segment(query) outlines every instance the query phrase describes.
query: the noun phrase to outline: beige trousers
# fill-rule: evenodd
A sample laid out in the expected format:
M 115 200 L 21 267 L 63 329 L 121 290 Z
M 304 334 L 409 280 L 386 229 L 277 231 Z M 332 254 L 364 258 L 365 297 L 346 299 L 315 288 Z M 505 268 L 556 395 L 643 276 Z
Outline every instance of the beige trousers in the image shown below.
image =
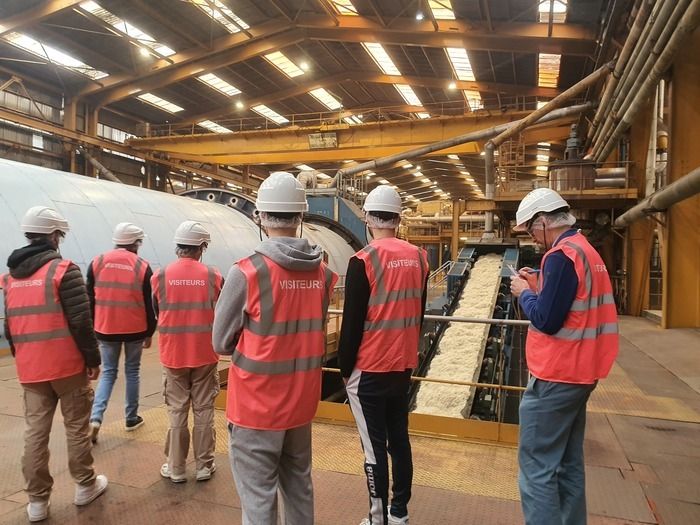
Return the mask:
M 89 419 L 94 393 L 84 372 L 70 377 L 46 382 L 21 384 L 24 390 L 25 434 L 25 442 L 22 466 L 26 490 L 30 501 L 40 501 L 49 499 L 53 484 L 53 479 L 49 472 L 49 440 L 54 415 L 59 400 L 64 421 L 67 445 L 69 470 L 76 483 L 86 485 L 94 483 L 95 473 L 93 468 L 92 445 L 89 435 Z
M 191 402 L 194 422 L 193 433 L 193 449 L 197 470 L 211 466 L 214 461 L 215 438 L 214 419 L 214 400 L 219 391 L 219 378 L 216 364 L 201 367 L 176 369 L 163 367 L 163 393 L 168 411 L 170 423 L 165 443 L 165 451 L 170 471 L 174 475 L 183 475 L 189 447 L 190 435 L 188 424 L 189 407 Z

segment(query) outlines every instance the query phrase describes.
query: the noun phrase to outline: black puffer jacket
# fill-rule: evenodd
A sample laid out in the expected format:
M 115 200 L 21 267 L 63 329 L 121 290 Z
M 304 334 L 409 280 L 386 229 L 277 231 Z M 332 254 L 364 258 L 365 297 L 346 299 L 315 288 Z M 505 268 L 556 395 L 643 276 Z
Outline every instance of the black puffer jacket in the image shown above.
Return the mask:
M 86 366 L 92 368 L 99 366 L 101 361 L 91 315 L 89 301 L 84 280 L 79 268 L 71 262 L 59 286 L 59 299 L 68 323 L 69 330 L 85 360 Z M 60 254 L 47 242 L 36 242 L 13 251 L 7 261 L 7 265 L 13 278 L 27 278 L 51 260 L 61 258 Z M 13 355 L 15 351 L 7 319 L 5 319 L 5 335 L 10 345 Z

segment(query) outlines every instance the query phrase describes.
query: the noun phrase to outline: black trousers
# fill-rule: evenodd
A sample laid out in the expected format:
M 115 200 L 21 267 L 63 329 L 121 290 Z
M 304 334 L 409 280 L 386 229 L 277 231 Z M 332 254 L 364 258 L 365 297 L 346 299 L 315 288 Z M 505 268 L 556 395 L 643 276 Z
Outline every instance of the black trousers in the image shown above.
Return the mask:
M 408 431 L 408 394 L 411 371 L 382 373 L 366 372 L 354 370 L 346 386 L 349 401 L 358 429 L 365 457 L 364 467 L 368 486 L 370 507 L 369 516 L 371 525 L 387 525 L 389 501 L 388 493 L 389 483 L 388 453 L 392 460 L 392 485 L 391 514 L 399 518 L 407 515 L 407 505 L 410 499 L 413 473 L 412 457 Z

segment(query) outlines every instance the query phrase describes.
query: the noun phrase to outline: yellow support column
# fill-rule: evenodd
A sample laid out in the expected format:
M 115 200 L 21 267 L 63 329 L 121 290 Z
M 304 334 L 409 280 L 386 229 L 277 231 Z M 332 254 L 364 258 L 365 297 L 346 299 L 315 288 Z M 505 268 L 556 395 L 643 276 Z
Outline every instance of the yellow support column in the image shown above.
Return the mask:
M 666 213 L 665 256 L 662 260 L 663 272 L 663 305 L 662 328 L 700 327 L 700 237 L 700 195 L 696 195 L 671 207 Z M 674 63 L 671 91 L 670 169 L 667 176 L 668 184 L 676 181 L 700 165 L 700 149 L 697 144 L 700 133 L 700 55 L 696 52 L 700 47 L 700 31 L 696 30 L 690 41 L 680 52 Z

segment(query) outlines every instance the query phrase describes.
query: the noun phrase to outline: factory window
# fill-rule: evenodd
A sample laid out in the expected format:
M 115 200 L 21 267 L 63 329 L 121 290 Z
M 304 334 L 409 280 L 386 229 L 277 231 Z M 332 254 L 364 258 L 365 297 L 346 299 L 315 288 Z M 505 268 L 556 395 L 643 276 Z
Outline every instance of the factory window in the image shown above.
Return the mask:
M 549 23 L 550 19 L 550 12 L 552 15 L 552 23 L 565 23 L 567 12 L 567 0 L 544 0 L 539 2 L 538 11 L 538 19 L 540 23 Z
M 454 20 L 455 16 L 452 8 L 450 0 L 429 0 L 428 4 L 432 12 L 435 19 L 440 20 Z
M 384 73 L 388 75 L 402 75 L 382 45 L 378 43 L 367 42 L 363 42 L 362 45 L 370 55 L 381 70 Z
M 37 134 L 33 134 L 32 137 L 32 147 L 36 149 L 44 149 L 44 143 L 43 138 L 41 135 Z
M 230 33 L 234 34 L 239 32 L 243 29 L 248 29 L 250 26 L 229 9 L 226 5 L 219 0 L 190 0 L 191 4 L 197 7 L 213 20 L 220 24 Z
M 135 136 L 127 132 L 113 127 L 98 123 L 97 129 L 97 133 L 98 137 L 102 137 L 116 142 L 123 143 L 129 138 Z
M 560 54 L 556 54 L 540 53 L 538 56 L 538 87 L 549 87 L 556 88 L 558 85 L 561 56 Z
M 358 15 L 357 10 L 353 4 L 350 0 L 332 0 L 333 6 L 340 15 L 345 15 L 354 16 Z

